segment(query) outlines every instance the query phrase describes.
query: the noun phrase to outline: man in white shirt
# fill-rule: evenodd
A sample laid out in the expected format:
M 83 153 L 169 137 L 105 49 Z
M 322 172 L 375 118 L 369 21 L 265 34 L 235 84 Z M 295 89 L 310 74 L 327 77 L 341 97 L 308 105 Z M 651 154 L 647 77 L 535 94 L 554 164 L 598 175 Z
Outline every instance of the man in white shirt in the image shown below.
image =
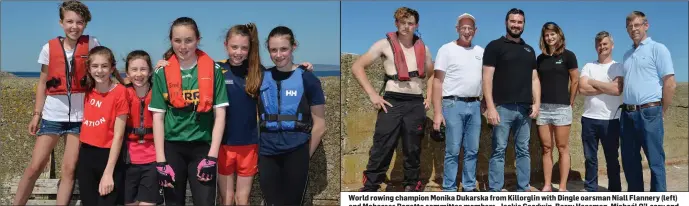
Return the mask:
M 619 87 L 620 80 L 618 77 L 621 72 L 621 65 L 612 59 L 612 51 L 614 47 L 613 39 L 607 31 L 600 31 L 595 38 L 595 46 L 598 56 L 598 60 L 594 62 L 586 64 L 582 69 L 579 86 L 579 92 L 586 97 L 584 104 L 584 112 L 581 119 L 582 129 L 582 137 L 585 160 L 585 191 L 594 192 L 598 190 L 598 162 L 597 157 L 599 140 L 602 145 L 606 161 L 607 172 L 609 179 L 608 189 L 613 192 L 617 192 L 621 191 L 620 169 L 618 158 L 620 127 L 619 115 L 617 109 L 622 103 L 622 98 L 619 93 L 621 89 L 615 90 L 606 89 L 609 88 Z
M 433 86 L 434 129 L 439 132 L 441 124 L 445 124 L 446 145 L 444 162 L 443 191 L 457 192 L 456 178 L 458 171 L 458 158 L 460 147 L 464 146 L 464 162 L 462 176 L 462 191 L 478 191 L 476 185 L 476 164 L 481 126 L 481 106 L 479 97 L 482 96 L 482 60 L 484 49 L 471 43 L 477 29 L 475 19 L 472 15 L 465 13 L 458 17 L 456 28 L 459 35 L 458 39 L 443 45 L 438 52 L 435 63 L 435 74 Z

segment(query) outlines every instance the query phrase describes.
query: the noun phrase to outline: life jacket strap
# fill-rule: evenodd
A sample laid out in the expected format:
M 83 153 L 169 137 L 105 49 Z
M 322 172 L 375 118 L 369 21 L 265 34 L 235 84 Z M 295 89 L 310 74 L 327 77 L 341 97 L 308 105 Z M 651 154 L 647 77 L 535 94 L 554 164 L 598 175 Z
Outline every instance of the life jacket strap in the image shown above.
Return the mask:
M 266 114 L 265 118 L 267 122 L 268 121 L 299 121 L 298 115 L 286 115 L 270 114 Z
M 389 75 L 385 74 L 385 76 L 384 81 L 391 80 L 391 79 L 394 80 L 405 81 L 403 80 L 399 80 L 399 76 L 397 74 L 393 75 Z M 419 72 L 417 71 L 411 71 L 413 72 L 408 72 L 409 77 L 411 78 L 416 77 L 420 77 Z M 408 81 L 410 80 L 405 80 Z
M 125 133 L 128 134 L 132 134 L 139 135 L 144 136 L 142 135 L 152 134 L 153 132 L 153 128 L 138 128 L 126 127 L 125 129 Z

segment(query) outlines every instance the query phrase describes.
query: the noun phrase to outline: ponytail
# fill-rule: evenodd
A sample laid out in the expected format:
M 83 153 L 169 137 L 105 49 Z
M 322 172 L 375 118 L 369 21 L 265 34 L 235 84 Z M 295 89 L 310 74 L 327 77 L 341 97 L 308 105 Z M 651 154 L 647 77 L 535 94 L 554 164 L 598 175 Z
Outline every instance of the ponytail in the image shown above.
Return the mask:
M 173 54 L 174 56 L 174 51 L 172 47 L 170 47 L 163 55 L 163 59 L 166 60 L 167 60 L 172 57 Z
M 258 34 L 256 26 L 253 22 L 245 25 L 249 31 L 250 39 L 250 46 L 248 60 L 249 63 L 248 68 L 247 83 L 245 87 L 245 92 L 254 99 L 258 96 L 258 92 L 261 82 L 262 76 L 262 72 L 260 59 L 259 55 Z

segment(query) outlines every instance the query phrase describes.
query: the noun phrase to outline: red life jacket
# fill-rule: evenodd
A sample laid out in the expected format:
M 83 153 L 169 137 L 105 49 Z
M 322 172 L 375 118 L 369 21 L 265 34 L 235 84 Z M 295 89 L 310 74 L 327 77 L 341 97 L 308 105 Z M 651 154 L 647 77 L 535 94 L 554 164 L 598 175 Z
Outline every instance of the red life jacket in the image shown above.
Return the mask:
M 87 71 L 86 59 L 88 59 L 89 49 L 89 35 L 82 35 L 77 41 L 71 64 L 72 68 L 68 73 L 66 52 L 64 50 L 62 41 L 63 37 L 57 37 L 49 41 L 49 59 L 48 72 L 46 80 L 46 95 L 60 95 L 67 94 L 68 89 L 72 93 L 84 93 L 87 91 L 81 81 L 86 78 Z
M 181 70 L 179 62 L 176 57 L 176 55 L 172 55 L 168 60 L 169 64 L 164 69 L 168 91 L 168 95 L 169 103 L 175 108 L 180 109 L 195 106 L 197 112 L 201 113 L 208 112 L 212 109 L 214 92 L 214 77 L 215 61 L 204 52 L 198 49 L 197 48 L 196 53 L 198 57 L 197 62 L 197 77 L 199 93 L 199 100 L 197 105 L 187 104 L 183 96 Z
M 397 79 L 401 81 L 410 81 L 410 73 L 408 70 L 402 46 L 399 42 L 396 32 L 389 32 L 386 36 L 392 48 L 394 58 L 393 58 L 395 66 L 397 70 Z M 420 37 L 414 35 L 414 48 L 416 59 L 418 73 L 418 77 L 425 77 L 424 73 L 426 52 L 425 46 L 423 42 Z
M 144 143 L 147 139 L 149 142 L 153 140 L 153 129 L 152 112 L 147 109 L 151 101 L 151 90 L 147 91 L 146 95 L 142 98 L 138 97 L 138 96 L 134 87 L 130 86 L 131 87 L 127 87 L 127 95 L 130 102 L 130 110 L 129 117 L 126 123 L 125 134 L 128 139 L 132 141 L 137 141 L 140 143 Z

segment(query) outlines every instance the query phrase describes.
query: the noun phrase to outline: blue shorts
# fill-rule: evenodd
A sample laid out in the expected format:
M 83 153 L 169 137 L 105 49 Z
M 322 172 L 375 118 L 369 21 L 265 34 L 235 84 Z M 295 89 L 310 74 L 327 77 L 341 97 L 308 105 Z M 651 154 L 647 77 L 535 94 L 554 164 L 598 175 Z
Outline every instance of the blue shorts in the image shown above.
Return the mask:
M 80 134 L 81 122 L 59 122 L 42 119 L 41 120 L 40 126 L 37 133 L 37 136 L 46 135 L 56 135 L 61 136 L 70 133 L 78 135 Z

